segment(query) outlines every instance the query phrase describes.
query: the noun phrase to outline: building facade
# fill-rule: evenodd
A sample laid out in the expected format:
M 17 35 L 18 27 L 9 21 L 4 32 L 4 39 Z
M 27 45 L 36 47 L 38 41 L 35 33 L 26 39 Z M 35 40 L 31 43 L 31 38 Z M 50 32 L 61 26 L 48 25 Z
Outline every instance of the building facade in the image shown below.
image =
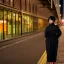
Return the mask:
M 42 18 L 45 16 L 41 16 L 37 13 L 39 13 L 38 8 L 34 1 L 30 0 L 0 0 L 0 41 L 9 39 L 13 38 L 27 34 L 41 30 L 42 30 L 46 27 L 48 23 L 47 24 L 47 19 L 46 18 Z

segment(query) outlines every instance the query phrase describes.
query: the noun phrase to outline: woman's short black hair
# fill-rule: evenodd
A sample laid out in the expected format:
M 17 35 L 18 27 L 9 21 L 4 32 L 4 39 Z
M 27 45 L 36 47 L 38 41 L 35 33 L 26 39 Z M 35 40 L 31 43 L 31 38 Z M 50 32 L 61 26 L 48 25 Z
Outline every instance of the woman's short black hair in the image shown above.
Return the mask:
M 47 21 L 52 20 L 55 22 L 56 18 L 54 16 L 50 16 L 48 19 L 49 20 Z

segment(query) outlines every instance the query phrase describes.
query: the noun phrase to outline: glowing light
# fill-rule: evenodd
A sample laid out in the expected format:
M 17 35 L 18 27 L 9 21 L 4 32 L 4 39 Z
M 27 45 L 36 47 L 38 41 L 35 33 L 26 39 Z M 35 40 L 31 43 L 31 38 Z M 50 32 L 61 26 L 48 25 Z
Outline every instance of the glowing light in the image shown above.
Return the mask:
M 61 5 L 58 6 L 61 7 Z
M 61 14 L 60 15 L 61 17 Z
M 15 14 L 12 15 L 15 16 Z
M 3 23 L 3 20 L 0 20 L 0 24 Z M 5 19 L 4 22 L 5 23 L 6 23 Z
M 64 19 L 62 19 L 62 22 L 64 22 Z

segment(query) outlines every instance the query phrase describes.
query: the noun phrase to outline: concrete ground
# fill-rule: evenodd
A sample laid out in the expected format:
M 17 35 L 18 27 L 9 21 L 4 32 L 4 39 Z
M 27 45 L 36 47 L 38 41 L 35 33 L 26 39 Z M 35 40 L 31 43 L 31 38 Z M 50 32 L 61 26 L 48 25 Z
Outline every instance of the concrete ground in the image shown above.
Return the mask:
M 8 45 L 1 47 L 0 48 L 0 64 L 37 64 L 37 63 L 39 60 L 42 54 L 44 53 L 45 49 L 45 40 L 43 32 L 39 32 L 41 33 L 38 33 L 24 37 L 20 38 L 21 39 L 17 42 L 14 42 Z M 11 42 L 12 42 L 12 41 L 11 40 Z
M 55 64 L 64 64 L 64 26 L 61 26 L 60 28 L 62 32 L 62 34 L 60 38 L 59 39 L 58 52 L 57 63 Z

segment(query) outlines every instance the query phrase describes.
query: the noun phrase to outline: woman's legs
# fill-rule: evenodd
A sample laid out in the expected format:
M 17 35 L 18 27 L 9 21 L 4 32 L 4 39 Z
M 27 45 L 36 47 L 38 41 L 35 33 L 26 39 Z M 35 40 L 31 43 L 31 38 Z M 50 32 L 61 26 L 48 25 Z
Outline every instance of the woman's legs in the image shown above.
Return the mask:
M 49 63 L 52 64 L 52 62 Z
M 55 64 L 55 62 L 52 62 L 52 64 Z
M 50 64 L 54 64 L 54 62 L 50 62 Z

